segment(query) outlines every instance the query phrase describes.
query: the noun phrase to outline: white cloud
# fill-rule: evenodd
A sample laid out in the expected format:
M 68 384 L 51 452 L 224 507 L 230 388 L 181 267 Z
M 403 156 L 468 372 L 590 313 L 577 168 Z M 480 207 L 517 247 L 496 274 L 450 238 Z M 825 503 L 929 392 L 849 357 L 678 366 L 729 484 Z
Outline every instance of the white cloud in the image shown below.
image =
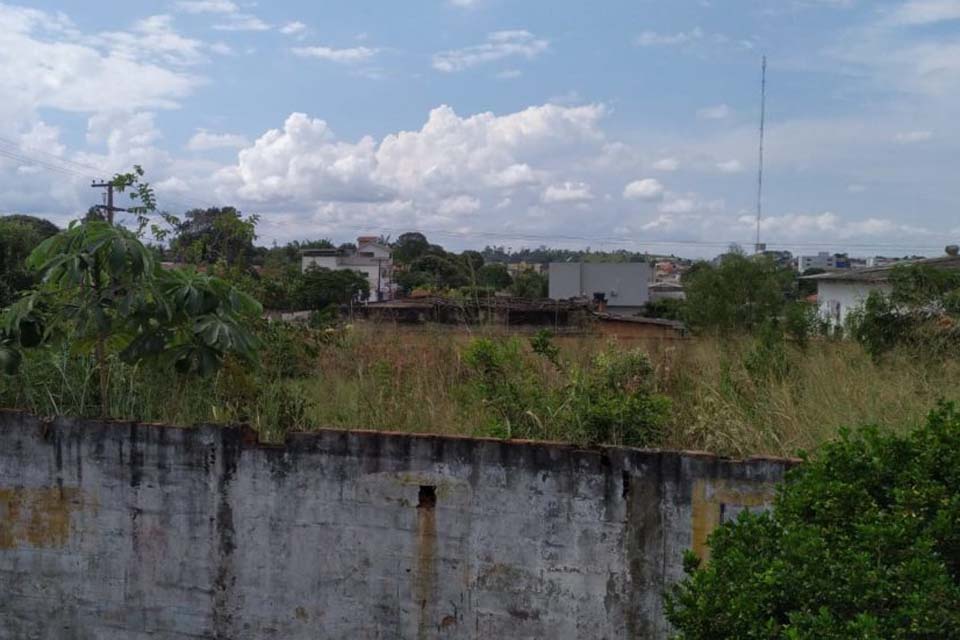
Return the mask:
M 362 47 L 357 47 L 338 49 L 323 46 L 293 47 L 292 52 L 298 56 L 308 58 L 314 58 L 344 64 L 352 64 L 366 61 L 375 56 L 379 50 L 374 48 Z
M 827 211 L 817 214 L 789 214 L 778 216 L 765 216 L 761 221 L 761 231 L 780 241 L 795 241 L 813 238 L 821 240 L 827 235 L 832 241 L 871 238 L 889 238 L 909 242 L 913 239 L 923 239 L 927 241 L 940 236 L 923 227 L 902 224 L 889 219 L 872 217 L 858 220 L 847 220 L 832 212 Z M 756 224 L 756 219 L 748 214 L 738 217 L 739 223 L 744 226 L 752 226 Z
M 168 34 L 163 20 L 150 22 L 146 30 L 155 29 L 154 33 L 167 33 L 170 37 L 147 38 L 147 47 L 139 54 L 126 48 L 126 38 L 98 38 L 80 33 L 61 15 L 0 5 L 0 68 L 24 71 L 15 73 L 0 74 L 0 95 L 5 96 L 0 108 L 0 119 L 11 126 L 18 117 L 47 107 L 72 112 L 96 112 L 108 105 L 123 105 L 126 110 L 177 106 L 178 99 L 188 95 L 201 81 L 197 76 L 169 66 L 175 59 L 179 64 L 197 57 L 197 47 L 192 41 Z
M 291 209 L 316 207 L 320 203 L 338 203 L 341 212 L 356 210 L 356 215 L 394 215 L 406 220 L 424 220 L 433 215 L 447 218 L 476 212 L 483 202 L 495 203 L 510 199 L 516 210 L 531 205 L 581 202 L 592 196 L 588 187 L 580 182 L 553 182 L 550 165 L 559 162 L 563 166 L 587 152 L 599 152 L 604 141 L 597 125 L 605 110 L 598 106 L 564 107 L 548 104 L 501 116 L 485 113 L 462 118 L 447 106 L 434 109 L 421 129 L 388 135 L 378 142 L 367 136 L 355 142 L 339 141 L 324 121 L 293 113 L 280 129 L 269 131 L 238 154 L 238 164 L 221 169 L 213 179 L 216 194 L 223 200 L 286 206 Z M 383 209 L 391 204 L 405 203 L 404 207 Z
M 729 106 L 725 104 L 720 104 L 718 105 L 710 106 L 699 109 L 696 114 L 699 119 L 715 120 L 728 118 L 731 113 L 731 110 Z
M 592 200 L 594 197 L 588 185 L 582 182 L 568 182 L 570 181 L 553 185 L 549 185 L 544 191 L 542 195 L 542 202 L 546 204 L 567 203 L 580 203 Z
M 212 29 L 223 31 L 266 31 L 272 29 L 271 25 L 253 14 L 237 13 L 230 13 L 226 22 L 215 24 Z
M 649 201 L 656 200 L 662 197 L 664 192 L 664 185 L 658 180 L 651 177 L 631 182 L 624 187 L 623 198 L 630 200 L 640 200 Z
M 743 171 L 743 166 L 739 161 L 735 159 L 719 162 L 716 165 L 717 170 L 723 173 L 733 174 L 734 173 L 739 173 Z
M 27 152 L 38 152 L 55 156 L 63 156 L 66 148 L 60 141 L 60 131 L 58 127 L 52 126 L 47 124 L 42 121 L 38 121 L 27 131 L 20 135 L 19 143 L 21 149 Z
M 244 135 L 226 133 L 222 134 L 212 133 L 204 129 L 200 129 L 191 137 L 186 146 L 190 151 L 203 151 L 228 148 L 241 148 L 249 145 L 249 142 Z
M 286 35 L 293 35 L 301 33 L 307 29 L 306 25 L 302 22 L 298 21 L 294 21 L 286 24 L 280 28 L 280 32 Z
M 522 76 L 522 71 L 515 69 L 509 69 L 498 72 L 495 77 L 499 79 L 503 79 L 505 80 L 512 79 L 516 79 Z
M 923 25 L 960 19 L 960 3 L 955 0 L 911 0 L 896 8 L 890 15 L 890 21 L 895 24 L 908 25 Z
M 443 72 L 456 72 L 487 63 L 511 57 L 522 57 L 531 60 L 549 49 L 549 41 L 538 38 L 527 30 L 508 30 L 489 33 L 485 43 L 478 45 L 436 53 L 433 57 L 433 68 Z
M 652 31 L 644 31 L 636 38 L 635 43 L 639 46 L 647 47 L 652 46 L 673 46 L 682 45 L 701 40 L 704 36 L 704 32 L 698 27 L 686 32 L 681 32 L 669 34 L 665 34 Z
M 173 30 L 173 18 L 168 15 L 154 15 L 136 22 L 130 32 L 107 32 L 96 35 L 89 43 L 104 43 L 109 46 L 111 55 L 137 61 L 155 61 L 169 64 L 182 65 L 198 64 L 207 60 L 203 50 L 208 48 L 206 44 L 198 40 L 181 36 Z
M 676 171 L 679 167 L 679 162 L 677 159 L 670 157 L 666 157 L 654 161 L 651 166 L 654 170 L 668 172 Z
M 458 195 L 441 201 L 437 208 L 438 213 L 445 216 L 464 216 L 475 212 L 480 209 L 480 201 L 475 197 L 467 195 Z
M 188 13 L 196 14 L 203 13 L 233 13 L 239 10 L 237 6 L 234 2 L 228 0 L 179 0 L 175 5 L 178 10 Z
M 895 135 L 895 141 L 906 144 L 907 144 L 931 140 L 934 132 L 926 130 L 917 130 L 915 131 L 901 132 Z

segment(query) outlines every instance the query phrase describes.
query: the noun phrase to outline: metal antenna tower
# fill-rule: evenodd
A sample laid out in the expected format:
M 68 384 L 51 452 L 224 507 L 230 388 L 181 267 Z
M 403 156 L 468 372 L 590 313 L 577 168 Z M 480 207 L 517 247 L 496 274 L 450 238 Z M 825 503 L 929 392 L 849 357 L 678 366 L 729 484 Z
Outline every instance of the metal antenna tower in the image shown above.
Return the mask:
M 765 54 L 762 58 L 761 89 L 761 106 L 759 136 L 759 160 L 758 169 L 757 192 L 755 253 L 759 253 L 765 250 L 765 245 L 760 242 L 760 229 L 762 214 L 763 161 L 764 151 L 765 113 L 766 73 L 767 60 Z

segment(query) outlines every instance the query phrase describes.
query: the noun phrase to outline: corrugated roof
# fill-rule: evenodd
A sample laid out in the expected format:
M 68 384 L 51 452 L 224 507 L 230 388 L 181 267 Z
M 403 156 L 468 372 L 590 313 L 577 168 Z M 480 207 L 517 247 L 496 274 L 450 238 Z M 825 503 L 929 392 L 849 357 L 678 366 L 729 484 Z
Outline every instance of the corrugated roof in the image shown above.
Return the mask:
M 891 271 L 896 267 L 902 265 L 923 265 L 945 270 L 960 270 L 960 256 L 947 256 L 911 261 L 905 261 L 886 266 L 834 271 L 801 277 L 810 280 L 862 282 L 882 283 L 888 281 Z

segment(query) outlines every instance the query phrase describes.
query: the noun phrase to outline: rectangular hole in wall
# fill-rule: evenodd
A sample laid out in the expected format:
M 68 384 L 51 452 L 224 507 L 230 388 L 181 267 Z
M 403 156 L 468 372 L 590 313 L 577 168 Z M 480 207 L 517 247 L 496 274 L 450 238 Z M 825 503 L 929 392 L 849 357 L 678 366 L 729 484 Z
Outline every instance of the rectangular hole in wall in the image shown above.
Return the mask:
M 630 481 L 631 479 L 629 473 L 623 470 L 622 475 L 622 496 L 625 500 L 628 497 L 630 489 Z
M 432 485 L 421 485 L 419 488 L 417 509 L 433 509 L 436 504 L 436 487 Z

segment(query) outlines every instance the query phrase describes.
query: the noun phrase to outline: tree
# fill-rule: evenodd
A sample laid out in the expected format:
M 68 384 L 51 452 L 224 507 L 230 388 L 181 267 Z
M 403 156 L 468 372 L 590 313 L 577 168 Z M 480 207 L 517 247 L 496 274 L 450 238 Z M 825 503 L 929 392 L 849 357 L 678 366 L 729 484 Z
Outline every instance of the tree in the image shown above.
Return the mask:
M 18 223 L 32 228 L 43 240 L 58 233 L 60 230 L 56 225 L 46 219 L 28 215 L 18 214 L 10 214 L 12 215 L 0 216 L 0 221 L 8 223 Z
M 260 304 L 221 280 L 193 272 L 162 269 L 148 249 L 130 231 L 97 221 L 71 225 L 67 230 L 42 242 L 30 255 L 27 265 L 42 275 L 40 288 L 30 292 L 5 311 L 1 325 L 7 351 L 32 347 L 45 342 L 69 343 L 76 352 L 93 352 L 99 378 L 100 403 L 105 413 L 109 386 L 108 357 L 111 350 L 130 363 L 154 359 L 172 364 L 178 372 L 208 374 L 217 368 L 227 352 L 253 360 L 258 340 L 246 329 L 246 321 L 260 314 Z M 6 359 L 19 361 L 19 354 Z
M 348 269 L 335 270 L 313 267 L 304 273 L 295 297 L 301 310 L 312 310 L 319 311 L 330 305 L 346 304 L 356 299 L 361 298 L 369 294 L 369 284 L 364 274 Z
M 523 298 L 536 299 L 546 298 L 548 295 L 548 288 L 549 282 L 547 276 L 538 273 L 531 269 L 518 273 L 510 287 L 510 291 L 512 295 Z
M 26 260 L 33 249 L 49 236 L 57 233 L 57 228 L 48 221 L 28 216 L 15 215 L 0 217 L 0 309 L 12 303 L 20 292 L 32 288 L 35 283 L 35 276 L 26 268 Z
M 460 253 L 460 259 L 469 274 L 475 274 L 483 267 L 485 262 L 483 256 L 480 252 L 472 250 L 468 250 Z
M 413 263 L 417 259 L 426 254 L 430 247 L 429 243 L 423 234 L 416 232 L 410 232 L 399 235 L 392 249 L 392 255 L 395 262 L 400 265 L 408 265 Z
M 245 219 L 237 209 L 228 206 L 220 208 L 194 209 L 187 212 L 183 222 L 172 216 L 165 216 L 174 228 L 175 235 L 171 242 L 171 251 L 182 261 L 197 264 L 214 264 L 220 261 L 229 267 L 245 268 L 250 265 L 254 252 L 253 242 L 256 238 L 256 226 L 260 218 L 254 214 Z
M 742 514 L 736 521 L 722 526 L 710 536 L 711 558 L 705 566 L 689 553 L 685 563 L 688 577 L 669 594 L 666 611 L 681 640 L 759 638 L 792 640 L 858 638 L 875 639 L 960 638 L 960 414 L 948 404 L 931 413 L 924 426 L 906 435 L 882 434 L 875 427 L 846 433 L 789 473 L 786 482 L 779 488 L 772 513 Z
M 684 277 L 686 300 L 686 319 L 695 328 L 716 332 L 749 331 L 765 322 L 779 317 L 787 301 L 793 297 L 794 275 L 790 270 L 776 265 L 769 257 L 748 257 L 736 251 L 723 256 L 717 265 L 706 262 L 696 263 Z
M 496 291 L 506 290 L 510 287 L 513 281 L 505 264 L 501 263 L 490 263 L 482 266 L 477 273 L 477 281 L 480 286 L 492 288 Z

